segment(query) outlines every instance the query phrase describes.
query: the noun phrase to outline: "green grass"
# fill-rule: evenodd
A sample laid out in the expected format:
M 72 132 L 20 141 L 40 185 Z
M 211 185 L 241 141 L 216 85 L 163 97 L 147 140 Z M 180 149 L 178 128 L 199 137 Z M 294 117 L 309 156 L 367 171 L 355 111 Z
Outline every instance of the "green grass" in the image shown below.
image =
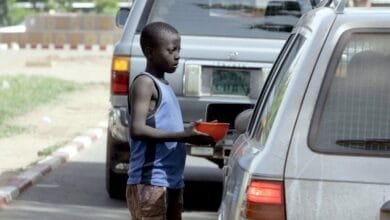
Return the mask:
M 14 76 L 7 75 L 3 76 L 0 76 L 0 138 L 23 132 L 29 129 L 8 124 L 7 121 L 16 116 L 19 116 L 32 110 L 37 106 L 51 102 L 59 98 L 61 94 L 83 88 L 82 85 L 74 82 L 41 76 L 36 76 L 16 75 Z
M 23 133 L 28 131 L 28 128 L 24 127 L 11 125 L 5 124 L 1 124 L 0 127 L 0 138 L 5 137 L 7 137 L 16 134 Z
M 62 147 L 68 142 L 64 141 L 59 143 L 58 143 L 45 148 L 37 152 L 37 155 L 40 156 L 47 156 L 52 154 L 53 152 Z

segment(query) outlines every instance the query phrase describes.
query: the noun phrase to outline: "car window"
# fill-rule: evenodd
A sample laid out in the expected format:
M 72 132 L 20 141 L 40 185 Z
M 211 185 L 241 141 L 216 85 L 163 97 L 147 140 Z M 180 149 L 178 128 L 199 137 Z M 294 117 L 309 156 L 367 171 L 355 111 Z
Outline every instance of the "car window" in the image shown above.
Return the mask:
M 261 104 L 262 103 L 265 96 L 266 95 L 264 95 L 274 78 L 276 72 L 277 67 L 279 67 L 281 62 L 286 55 L 287 53 L 287 49 L 291 47 L 292 42 L 296 35 L 293 32 L 288 38 L 284 44 L 272 68 L 269 75 L 266 80 L 260 94 L 258 99 L 254 110 L 253 117 L 251 117 L 248 129 L 250 131 L 254 129 L 254 124 L 256 120 Z
M 296 1 L 284 0 L 279 1 L 271 0 L 260 0 L 256 1 L 248 0 L 155 0 L 149 17 L 148 22 L 157 21 L 163 21 L 172 24 L 183 35 L 220 36 L 258 38 L 271 38 L 286 39 L 302 13 L 312 8 L 308 0 L 300 0 Z
M 390 155 L 390 116 L 389 112 L 390 106 L 390 33 L 359 33 L 346 34 L 339 43 L 340 50 L 336 50 L 333 56 L 334 69 L 331 64 L 328 69 L 326 79 L 322 87 L 315 111 L 314 118 L 312 122 L 309 139 L 309 146 L 315 150 L 330 153 L 369 155 Z
M 297 35 L 292 42 L 292 46 L 286 49 L 286 56 L 282 57 L 278 57 L 281 59 L 279 67 L 272 68 L 274 72 L 275 70 L 276 77 L 270 88 L 269 92 L 265 94 L 267 98 L 265 100 L 264 104 L 260 108 L 261 110 L 259 119 L 255 122 L 254 126 L 256 127 L 254 134 L 255 140 L 260 141 L 260 146 L 264 146 L 266 142 L 274 122 L 276 116 L 279 110 L 280 105 L 282 101 L 291 78 L 292 72 L 290 67 L 294 66 L 294 62 L 298 56 L 298 54 L 305 40 L 305 38 L 301 35 Z

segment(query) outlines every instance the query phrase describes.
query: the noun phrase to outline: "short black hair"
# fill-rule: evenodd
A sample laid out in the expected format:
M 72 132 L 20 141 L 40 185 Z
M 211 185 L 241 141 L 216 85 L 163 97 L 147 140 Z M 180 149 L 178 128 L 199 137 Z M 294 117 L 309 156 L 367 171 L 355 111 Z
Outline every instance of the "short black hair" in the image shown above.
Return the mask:
M 154 22 L 147 24 L 142 30 L 140 40 L 141 47 L 144 52 L 146 47 L 149 47 L 154 48 L 158 46 L 159 41 L 157 40 L 162 38 L 163 34 L 167 33 L 180 35 L 179 34 L 179 33 L 174 27 L 167 23 L 163 22 Z

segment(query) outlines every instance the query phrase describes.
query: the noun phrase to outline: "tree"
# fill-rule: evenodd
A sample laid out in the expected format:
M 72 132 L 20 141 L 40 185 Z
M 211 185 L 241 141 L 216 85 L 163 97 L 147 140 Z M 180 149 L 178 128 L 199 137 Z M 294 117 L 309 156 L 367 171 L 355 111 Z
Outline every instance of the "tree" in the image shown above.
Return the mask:
M 9 24 L 8 11 L 8 7 L 7 0 L 0 0 L 0 26 L 5 26 Z
M 55 3 L 56 1 L 56 6 L 55 10 L 57 11 L 64 12 L 71 12 L 72 10 L 72 4 L 74 0 L 56 0 Z
M 95 0 L 96 8 L 95 7 L 96 13 L 101 14 L 99 13 L 108 14 L 115 14 L 118 9 L 118 5 L 117 0 Z
M 15 25 L 23 22 L 26 16 L 30 16 L 42 12 L 46 12 L 52 10 L 56 12 L 73 12 L 72 4 L 75 0 L 33 0 L 27 1 L 32 4 L 33 10 L 25 8 L 16 7 L 15 3 L 20 2 L 27 2 L 24 0 L 0 0 L 0 26 Z M 108 14 L 112 15 L 116 13 L 118 9 L 118 0 L 77 0 L 79 2 L 94 2 L 96 7 L 92 11 L 99 14 Z M 40 4 L 43 6 L 42 8 Z
M 23 22 L 26 16 L 31 15 L 36 13 L 35 10 L 33 10 L 22 8 L 17 8 L 15 4 L 16 0 L 5 0 L 7 7 L 6 5 L 8 12 L 7 10 L 7 15 L 6 20 L 7 18 L 7 24 L 5 25 L 15 25 L 20 23 Z M 4 1 L 2 0 L 0 0 L 0 1 Z

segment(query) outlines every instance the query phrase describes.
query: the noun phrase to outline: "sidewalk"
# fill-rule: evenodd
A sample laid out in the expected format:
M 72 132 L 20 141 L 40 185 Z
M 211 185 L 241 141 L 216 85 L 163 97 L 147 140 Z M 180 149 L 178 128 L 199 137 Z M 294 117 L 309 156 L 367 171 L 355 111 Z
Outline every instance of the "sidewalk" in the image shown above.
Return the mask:
M 0 52 L 0 62 L 1 74 L 42 74 L 87 84 L 87 89 L 66 94 L 48 105 L 41 106 L 31 112 L 13 119 L 10 123 L 27 127 L 29 132 L 6 138 L 0 139 L 0 206 L 8 203 L 27 187 L 37 181 L 41 176 L 54 168 L 104 134 L 106 125 L 109 101 L 110 53 L 101 52 L 80 53 L 76 52 L 49 51 L 35 52 L 23 50 L 9 53 Z M 50 156 L 39 156 L 38 153 L 47 148 L 56 148 L 61 149 Z M 47 62 L 51 65 L 37 65 L 33 67 L 29 66 L 34 61 Z M 53 59 L 48 62 L 47 57 L 56 57 Z M 18 59 L 17 63 L 9 62 Z

